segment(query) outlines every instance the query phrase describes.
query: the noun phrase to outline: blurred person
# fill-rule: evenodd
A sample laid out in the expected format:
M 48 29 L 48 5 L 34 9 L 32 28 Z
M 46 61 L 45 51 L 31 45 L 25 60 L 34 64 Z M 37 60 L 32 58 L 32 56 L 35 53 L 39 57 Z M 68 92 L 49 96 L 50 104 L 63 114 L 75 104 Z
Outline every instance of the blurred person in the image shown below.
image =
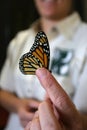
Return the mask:
M 49 101 L 48 99 L 44 101 L 40 104 L 37 112 L 36 112 L 34 117 L 32 121 L 28 123 L 28 124 L 25 129 L 26 130 L 85 130 L 87 127 L 87 115 L 85 116 L 84 116 L 78 111 L 77 110 L 75 106 L 72 102 L 70 98 L 65 92 L 60 85 L 51 74 L 47 70 L 42 68 L 43 69 L 38 69 L 36 72 L 36 74 L 43 87 L 46 91 L 49 97 Z
M 74 9 L 74 2 L 76 1 L 70 0 L 35 0 L 35 4 L 40 15 L 40 18 L 32 24 L 30 28 L 27 30 L 19 32 L 16 37 L 12 40 L 8 47 L 7 53 L 7 57 L 5 63 L 1 72 L 0 82 L 1 92 L 0 98 L 1 102 L 1 105 L 10 112 L 10 114 L 7 125 L 5 129 L 6 130 L 16 130 L 14 129 L 22 130 L 26 125 L 33 117 L 35 112 L 38 108 L 39 104 L 44 98 L 46 93 L 45 91 L 41 86 L 38 80 L 35 75 L 24 75 L 20 72 L 19 67 L 19 60 L 22 55 L 27 52 L 28 52 L 32 45 L 34 41 L 34 39 L 38 31 L 42 31 L 41 30 L 45 32 L 48 38 L 50 46 L 50 69 L 56 79 L 71 98 L 74 99 L 74 102 L 79 111 L 83 112 L 83 111 L 87 112 L 87 107 L 85 101 L 83 104 L 82 96 L 84 100 L 85 94 L 86 81 L 84 85 L 82 82 L 86 76 L 85 74 L 83 80 L 80 79 L 82 79 L 85 65 L 84 65 L 86 58 L 87 36 L 86 38 L 87 29 L 87 25 L 83 22 L 82 21 L 79 15 Z M 81 86 L 83 86 L 83 91 L 80 91 Z

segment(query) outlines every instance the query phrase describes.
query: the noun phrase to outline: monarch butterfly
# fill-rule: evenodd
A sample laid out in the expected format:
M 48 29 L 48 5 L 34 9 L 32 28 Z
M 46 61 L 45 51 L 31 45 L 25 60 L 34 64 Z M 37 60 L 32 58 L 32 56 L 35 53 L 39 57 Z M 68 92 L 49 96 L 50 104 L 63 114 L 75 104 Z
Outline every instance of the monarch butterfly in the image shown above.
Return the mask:
M 33 76 L 35 73 L 36 69 L 38 69 L 40 67 L 44 67 L 48 69 L 49 69 L 50 54 L 50 50 L 48 40 L 46 35 L 43 31 L 39 31 L 41 32 L 38 32 L 35 38 L 35 40 L 29 52 L 23 55 L 20 59 L 19 64 L 19 68 L 22 73 L 28 75 L 32 74 Z

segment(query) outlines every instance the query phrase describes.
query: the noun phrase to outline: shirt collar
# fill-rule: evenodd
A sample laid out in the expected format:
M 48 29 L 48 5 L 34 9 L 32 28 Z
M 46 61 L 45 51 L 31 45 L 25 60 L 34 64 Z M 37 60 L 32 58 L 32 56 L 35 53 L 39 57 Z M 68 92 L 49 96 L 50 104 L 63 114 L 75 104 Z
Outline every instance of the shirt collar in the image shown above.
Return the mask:
M 71 39 L 73 35 L 73 33 L 74 35 L 77 29 L 80 25 L 81 23 L 81 19 L 78 13 L 75 12 L 66 18 L 59 22 L 58 23 L 56 26 L 57 29 L 59 33 L 64 35 L 66 38 Z
M 56 36 L 60 34 L 61 34 L 68 39 L 72 39 L 72 37 L 76 31 L 76 29 L 80 26 L 81 22 L 81 19 L 78 13 L 76 12 L 75 12 L 66 18 L 57 23 L 56 26 L 55 26 L 49 31 L 47 35 L 49 38 L 50 39 L 51 39 Z M 32 24 L 33 29 L 36 31 L 36 32 L 41 30 L 40 24 L 40 20 L 38 20 Z

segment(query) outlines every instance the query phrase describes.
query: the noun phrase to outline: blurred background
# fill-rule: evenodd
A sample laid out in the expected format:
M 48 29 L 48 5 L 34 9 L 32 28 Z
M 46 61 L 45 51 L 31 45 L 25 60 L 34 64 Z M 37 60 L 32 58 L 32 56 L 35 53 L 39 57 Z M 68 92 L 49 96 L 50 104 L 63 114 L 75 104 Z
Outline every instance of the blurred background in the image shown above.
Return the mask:
M 0 72 L 2 67 L 2 66 L 5 60 L 6 55 L 6 51 L 9 41 L 15 36 L 18 31 L 24 30 L 28 28 L 32 23 L 35 20 L 39 17 L 35 8 L 33 0 L 0 0 Z M 78 2 L 76 6 L 76 7 L 80 14 L 82 18 L 86 23 L 87 21 L 87 0 L 78 0 L 80 6 L 78 8 Z M 4 120 L 2 123 L 2 124 L 3 125 L 6 118 L 5 119 L 6 114 L 7 114 L 9 113 L 5 113 L 3 116 Z M 0 130 L 2 130 L 2 126 L 1 127 L 0 125 Z M 2 119 L 1 115 L 0 114 L 0 119 Z
M 38 18 L 38 15 L 34 5 L 34 1 L 32 0 L 0 0 L 0 71 L 1 69 L 5 59 L 6 53 L 6 49 L 10 40 L 15 36 L 17 32 L 28 28 L 33 21 Z M 78 8 L 78 2 L 76 6 L 77 10 L 79 10 L 81 16 L 84 21 L 87 21 L 87 0 L 78 0 L 79 3 L 80 1 L 80 5 Z
M 28 28 L 33 21 L 38 17 L 38 15 L 35 8 L 33 0 L 0 0 L 0 70 L 1 70 L 3 63 L 5 59 L 6 53 L 6 49 L 10 40 L 15 36 L 17 32 Z

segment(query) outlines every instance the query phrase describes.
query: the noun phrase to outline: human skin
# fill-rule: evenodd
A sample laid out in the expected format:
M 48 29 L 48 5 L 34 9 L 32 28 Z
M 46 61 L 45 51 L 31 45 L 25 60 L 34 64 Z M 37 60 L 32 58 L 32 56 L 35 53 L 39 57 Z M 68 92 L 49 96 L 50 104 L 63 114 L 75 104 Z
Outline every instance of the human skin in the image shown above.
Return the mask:
M 28 122 L 32 120 L 33 117 L 35 112 L 37 109 L 39 105 L 40 101 L 34 100 L 36 99 L 24 99 L 26 98 L 21 99 L 16 96 L 13 94 L 9 92 L 4 90 L 0 90 L 0 105 L 4 107 L 7 111 L 17 113 L 19 117 L 21 125 L 24 127 L 26 126 Z
M 71 13 L 72 13 L 72 0 L 35 0 L 35 3 L 38 11 L 40 15 L 41 21 L 41 25 L 42 29 L 44 32 L 48 32 L 54 25 L 66 17 Z M 32 112 L 32 109 L 37 109 L 38 107 L 40 102 L 34 99 L 25 99 L 27 98 L 21 99 L 17 97 L 12 93 L 7 91 L 1 90 L 0 99 L 1 105 L 10 112 L 14 112 L 18 114 L 20 121 L 23 127 L 25 127 L 26 124 L 31 120 L 32 120 L 33 116 L 34 116 L 34 112 Z
M 50 103 L 48 100 L 44 101 L 39 105 L 38 112 L 34 117 L 32 121 L 32 122 L 29 123 L 25 129 L 26 130 L 58 130 L 85 130 L 87 127 L 87 116 L 82 115 L 76 108 L 69 97 L 66 93 L 62 88 L 60 85 L 54 78 L 51 74 L 50 72 L 43 68 L 36 70 L 36 74 L 39 79 L 40 82 L 46 91 L 51 101 Z M 55 106 L 56 113 L 54 112 L 54 108 Z
M 52 28 L 62 20 L 68 16 L 73 12 L 73 1 L 71 0 L 34 0 L 35 2 L 36 7 L 40 15 L 40 21 L 42 30 L 46 33 L 48 33 L 51 29 Z
M 37 9 L 40 14 L 41 17 L 53 20 L 57 20 L 60 19 L 58 20 L 62 19 L 71 13 L 72 9 L 72 0 L 35 0 L 35 2 Z

